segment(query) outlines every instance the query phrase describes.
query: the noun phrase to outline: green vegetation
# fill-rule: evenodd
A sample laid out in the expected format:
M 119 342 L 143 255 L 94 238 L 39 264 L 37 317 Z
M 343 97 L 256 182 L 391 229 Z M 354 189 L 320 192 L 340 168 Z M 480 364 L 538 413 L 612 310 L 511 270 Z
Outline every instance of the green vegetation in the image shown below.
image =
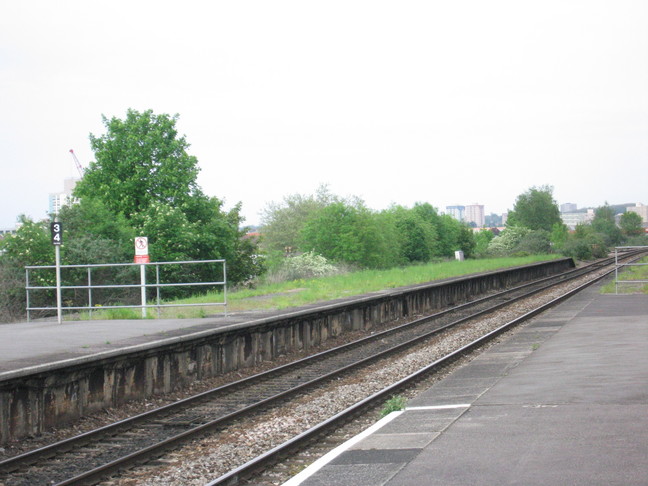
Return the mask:
M 450 261 L 388 269 L 369 269 L 348 273 L 316 278 L 299 279 L 274 283 L 260 283 L 255 289 L 240 289 L 228 293 L 228 312 L 261 309 L 281 309 L 358 295 L 459 276 L 489 271 L 559 258 L 559 255 L 534 255 L 530 256 L 463 261 Z M 219 301 L 223 296 L 211 294 L 204 295 L 181 300 L 174 303 L 191 304 Z M 198 308 L 183 308 L 184 315 L 190 317 L 198 317 Z M 162 309 L 162 316 L 176 316 L 178 311 L 173 308 Z M 214 306 L 206 314 L 222 312 L 223 308 Z
M 591 223 L 591 228 L 593 232 L 601 236 L 605 245 L 609 247 L 620 244 L 623 240 L 623 236 L 620 228 L 616 225 L 615 218 L 615 211 L 606 203 L 605 205 L 596 209 L 594 218 Z
M 255 241 L 243 237 L 247 232 L 242 223 L 239 204 L 229 211 L 224 211 L 222 200 L 204 195 L 197 184 L 198 160 L 187 152 L 189 145 L 184 136 L 179 135 L 176 128 L 178 116 L 156 115 L 150 110 L 141 112 L 129 109 L 124 119 L 102 117 L 107 132 L 101 135 L 89 135 L 95 158 L 74 191 L 79 203 L 61 209 L 58 219 L 62 222 L 64 233 L 61 255 L 63 264 L 123 263 L 133 260 L 133 238 L 139 235 L 148 236 L 151 261 L 228 260 L 228 282 L 235 284 L 254 278 L 263 272 L 263 260 L 258 258 L 259 250 Z M 20 319 L 25 313 L 25 290 L 24 265 L 54 265 L 54 257 L 49 232 L 49 220 L 35 222 L 24 217 L 16 235 L 3 239 L 0 244 L 0 320 Z M 164 275 L 162 283 L 207 281 L 213 274 L 207 265 L 176 268 Z M 134 292 L 104 290 L 93 294 L 93 301 L 105 304 L 121 301 L 126 304 L 136 304 L 138 299 Z M 117 275 L 106 272 L 93 274 L 93 285 L 132 283 L 132 268 Z M 51 292 L 40 291 L 29 296 L 32 307 L 50 307 L 54 304 Z M 65 293 L 66 306 L 84 306 L 87 302 L 87 293 L 74 291 Z M 66 275 L 66 285 L 85 285 L 87 278 L 83 270 Z M 165 293 L 174 296 L 190 295 L 187 287 L 176 287 Z M 37 282 L 40 286 L 52 283 L 53 275 L 51 271 L 47 281 Z
M 125 120 L 102 118 L 107 132 L 101 136 L 89 135 L 96 160 L 90 164 L 75 191 L 82 204 L 101 204 L 117 218 L 122 218 L 121 227 L 132 229 L 132 237 L 125 240 L 130 242 L 135 234 L 149 237 L 150 255 L 152 261 L 172 261 L 226 259 L 230 265 L 229 280 L 236 284 L 262 272 L 254 256 L 259 251 L 252 241 L 242 238 L 245 233 L 240 215 L 240 203 L 228 212 L 224 212 L 222 200 L 204 195 L 196 181 L 199 170 L 197 158 L 188 154 L 189 145 L 184 136 L 179 135 L 175 126 L 179 116 L 156 115 L 150 110 L 141 113 L 134 110 L 128 110 Z M 193 269 L 192 274 L 186 276 L 189 280 L 200 281 L 206 279 L 199 269 Z M 69 216 L 63 213 L 60 220 L 65 221 Z M 170 275 L 171 282 L 177 275 Z
M 644 234 L 642 226 L 642 220 L 640 215 L 634 212 L 624 212 L 620 218 L 619 225 L 623 234 L 627 237 L 636 237 Z
M 606 257 L 613 246 L 624 245 L 648 246 L 648 239 L 641 226 L 641 219 L 636 213 L 628 212 L 622 213 L 617 224 L 618 210 L 606 204 L 595 210 L 593 220 L 589 223 L 579 224 L 574 231 L 570 232 L 560 219 L 560 213 L 552 195 L 553 190 L 552 186 L 543 186 L 539 188 L 533 187 L 518 197 L 513 211 L 509 213 L 506 229 L 489 243 L 487 249 L 480 255 L 504 255 L 531 254 L 545 252 L 556 252 L 575 259 L 584 261 Z
M 263 214 L 261 247 L 271 270 L 283 264 L 286 257 L 311 252 L 321 256 L 335 265 L 350 266 L 361 269 L 381 269 L 418 263 L 425 263 L 444 258 L 452 258 L 457 250 L 463 251 L 466 257 L 473 256 L 476 242 L 471 228 L 447 215 L 441 215 L 429 203 L 417 203 L 411 208 L 395 205 L 383 211 L 372 211 L 358 198 L 343 198 L 330 194 L 325 186 L 320 188 L 315 196 L 294 195 L 286 197 L 281 204 L 271 203 Z
M 126 308 L 104 309 L 99 309 L 92 312 L 83 312 L 79 314 L 78 320 L 88 320 L 92 319 L 111 320 L 125 320 L 142 319 L 142 314 L 140 309 Z M 155 318 L 152 314 L 156 311 L 149 309 L 147 313 L 147 318 L 150 319 Z
M 399 395 L 395 395 L 390 398 L 385 404 L 381 410 L 380 417 L 382 418 L 388 415 L 393 412 L 398 411 L 404 410 L 406 406 L 407 402 L 406 398 Z
M 558 206 L 553 197 L 553 188 L 550 186 L 541 186 L 540 188 L 532 187 L 526 192 L 517 197 L 513 210 L 509 212 L 507 224 L 513 226 L 522 226 L 531 230 L 543 230 L 549 232 L 555 224 L 560 224 L 562 223 Z
M 229 309 L 283 308 L 344 297 L 553 258 L 560 254 L 584 261 L 605 256 L 613 244 L 648 245 L 638 214 L 624 213 L 616 224 L 617 210 L 607 205 L 597 209 L 592 223 L 578 226 L 572 234 L 561 221 L 552 186 L 533 187 L 518 196 L 505 229 L 482 229 L 476 232 L 467 224 L 442 213 L 427 202 L 417 202 L 412 208 L 395 204 L 378 212 L 369 208 L 357 197 L 343 198 L 330 193 L 324 185 L 313 195 L 290 195 L 280 203 L 270 203 L 263 213 L 260 236 L 249 237 L 240 214 L 241 204 L 226 212 L 220 199 L 206 196 L 197 184 L 198 160 L 188 152 L 190 145 L 175 127 L 179 117 L 129 109 L 124 119 L 102 117 L 106 133 L 89 136 L 94 157 L 75 191 L 79 203 L 63 208 L 58 216 L 65 231 L 61 250 L 62 264 L 119 263 L 132 261 L 134 237 L 147 235 L 152 262 L 226 259 Z M 49 232 L 49 220 L 36 222 L 23 218 L 18 234 L 0 240 L 0 320 L 17 320 L 25 315 L 25 265 L 52 265 L 54 258 Z M 181 265 L 161 275 L 161 283 L 218 281 L 219 270 L 207 265 Z M 93 304 L 137 305 L 140 297 L 136 290 L 106 288 L 92 292 Z M 65 286 L 78 286 L 64 294 L 65 307 L 86 306 L 87 292 L 81 288 L 88 280 L 84 270 L 70 270 L 65 277 Z M 137 283 L 137 267 L 92 272 L 92 285 Z M 184 302 L 222 302 L 222 294 L 195 295 L 195 287 L 165 287 L 162 298 Z M 182 311 L 164 309 L 163 315 L 197 317 L 223 310 L 185 307 Z M 48 290 L 29 297 L 32 307 L 52 307 L 53 293 Z M 106 318 L 137 318 L 140 311 L 104 310 L 91 313 Z M 40 286 L 53 285 L 53 272 L 37 271 L 30 282 Z M 451 261 L 459 250 L 465 255 L 466 262 Z

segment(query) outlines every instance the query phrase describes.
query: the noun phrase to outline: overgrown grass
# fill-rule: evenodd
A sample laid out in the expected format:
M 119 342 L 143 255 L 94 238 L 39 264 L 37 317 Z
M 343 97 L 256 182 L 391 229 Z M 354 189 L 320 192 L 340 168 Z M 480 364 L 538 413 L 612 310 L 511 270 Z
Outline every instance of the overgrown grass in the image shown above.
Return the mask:
M 601 293 L 616 293 L 618 288 L 618 293 L 623 294 L 648 294 L 648 284 L 644 283 L 619 283 L 618 287 L 613 279 L 612 281 L 601 287 Z M 619 280 L 648 280 L 648 258 L 643 258 L 638 263 L 647 264 L 640 266 L 631 266 L 623 267 L 624 269 L 618 273 Z
M 454 277 L 512 267 L 560 258 L 560 255 L 534 255 L 530 256 L 445 262 L 382 270 L 364 270 L 346 274 L 276 283 L 262 283 L 253 289 L 243 289 L 227 293 L 227 308 L 229 312 L 253 310 L 282 309 L 358 295 Z M 197 308 L 183 308 L 179 311 L 173 308 L 162 309 L 162 317 L 175 317 L 181 311 L 183 317 L 197 317 L 223 312 L 223 308 L 214 306 L 201 311 Z M 222 294 L 207 294 L 175 302 L 187 304 L 222 302 Z
M 85 311 L 78 314 L 77 320 L 89 320 L 93 319 L 110 320 L 123 320 L 142 319 L 142 313 L 140 309 L 125 308 L 107 309 L 102 309 L 97 306 L 97 310 L 93 310 L 92 313 Z M 155 317 L 155 309 L 148 309 L 146 318 L 151 319 Z

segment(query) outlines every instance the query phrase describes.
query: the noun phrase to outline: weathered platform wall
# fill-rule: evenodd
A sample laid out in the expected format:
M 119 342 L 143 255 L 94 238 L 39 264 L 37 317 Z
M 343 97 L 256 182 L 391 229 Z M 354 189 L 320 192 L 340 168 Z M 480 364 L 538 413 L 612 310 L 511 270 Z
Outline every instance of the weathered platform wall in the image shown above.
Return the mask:
M 148 347 L 142 346 L 136 351 L 115 352 L 110 356 L 95 360 L 79 359 L 62 366 L 49 366 L 0 381 L 0 444 L 26 436 L 39 434 L 45 430 L 106 407 L 116 406 L 128 401 L 174 390 L 194 381 L 257 364 L 294 351 L 305 351 L 324 342 L 329 338 L 354 330 L 367 330 L 376 325 L 411 315 L 429 312 L 451 304 L 461 303 L 477 295 L 564 271 L 574 266 L 572 259 L 554 261 L 389 291 L 262 320 L 220 328 Z

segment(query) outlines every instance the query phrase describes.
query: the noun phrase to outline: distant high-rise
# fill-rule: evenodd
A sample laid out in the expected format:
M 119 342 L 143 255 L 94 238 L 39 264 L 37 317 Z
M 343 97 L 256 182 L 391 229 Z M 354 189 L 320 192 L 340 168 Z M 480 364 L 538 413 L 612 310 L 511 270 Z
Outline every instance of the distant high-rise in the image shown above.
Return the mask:
M 485 224 L 484 205 L 473 204 L 475 205 L 469 205 L 465 207 L 465 214 L 464 221 L 467 223 L 474 223 L 478 228 L 482 228 Z
M 446 206 L 446 212 L 455 219 L 459 221 L 463 221 L 464 219 L 465 206 L 455 205 L 453 206 Z
M 73 178 L 68 178 L 64 180 L 64 188 L 63 192 L 49 194 L 49 213 L 55 215 L 59 213 L 61 208 L 67 205 L 73 204 L 77 201 L 72 194 L 78 180 Z

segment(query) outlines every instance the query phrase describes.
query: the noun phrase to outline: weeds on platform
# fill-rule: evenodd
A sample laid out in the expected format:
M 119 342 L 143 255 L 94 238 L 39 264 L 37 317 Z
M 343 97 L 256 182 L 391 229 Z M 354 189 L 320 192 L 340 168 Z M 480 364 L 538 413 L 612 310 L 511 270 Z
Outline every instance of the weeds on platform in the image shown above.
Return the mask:
M 382 418 L 388 415 L 393 412 L 398 411 L 404 410 L 406 406 L 407 400 L 405 397 L 398 395 L 394 395 L 388 400 L 386 402 L 381 411 L 380 416 Z

